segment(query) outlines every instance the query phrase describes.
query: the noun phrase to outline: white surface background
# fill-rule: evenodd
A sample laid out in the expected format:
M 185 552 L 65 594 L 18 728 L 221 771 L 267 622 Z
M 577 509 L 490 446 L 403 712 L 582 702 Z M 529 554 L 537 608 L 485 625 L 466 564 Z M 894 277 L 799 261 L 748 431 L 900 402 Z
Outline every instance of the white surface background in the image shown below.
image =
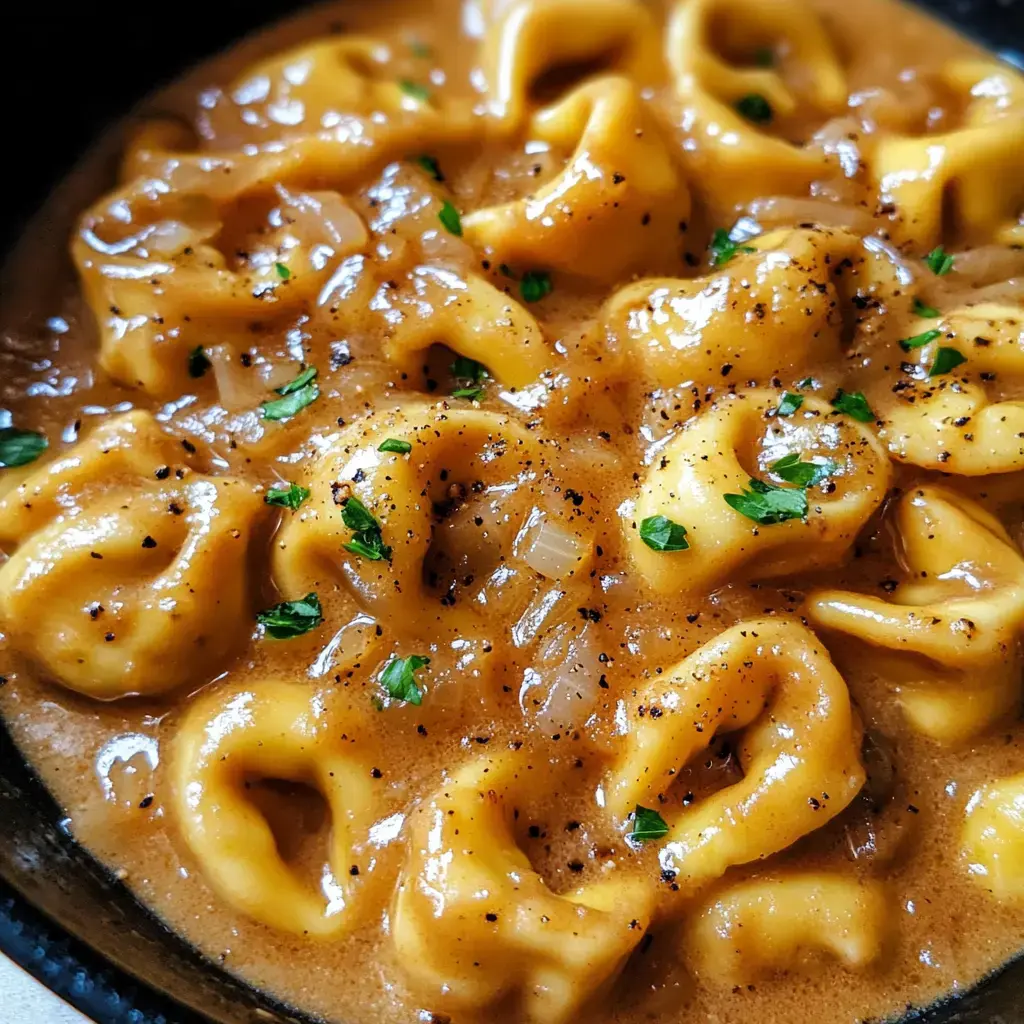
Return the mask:
M 0 1024 L 90 1024 L 90 1020 L 66 1004 L 19 967 L 0 954 Z

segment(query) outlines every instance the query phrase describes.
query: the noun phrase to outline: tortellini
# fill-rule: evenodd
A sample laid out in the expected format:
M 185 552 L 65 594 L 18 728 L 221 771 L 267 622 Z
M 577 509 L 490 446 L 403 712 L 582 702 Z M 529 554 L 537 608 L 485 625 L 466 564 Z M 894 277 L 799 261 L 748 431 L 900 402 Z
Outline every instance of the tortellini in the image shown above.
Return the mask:
M 330 275 L 330 263 L 363 248 L 370 237 L 362 220 L 336 191 L 307 191 L 284 184 L 276 174 L 276 154 L 271 154 L 265 167 L 256 159 L 187 156 L 167 159 L 163 178 L 140 177 L 84 215 L 71 248 L 87 299 L 100 329 L 100 366 L 118 382 L 160 396 L 177 396 L 195 386 L 189 374 L 189 352 L 202 345 L 249 346 L 252 322 L 296 315 L 313 302 Z
M 328 714 L 321 699 L 301 685 L 264 682 L 251 689 L 215 690 L 198 698 L 187 710 L 174 738 L 171 770 L 172 800 L 182 837 L 198 864 L 204 878 L 230 906 L 270 927 L 300 935 L 337 939 L 365 920 L 369 911 L 380 909 L 381 898 L 374 902 L 376 851 L 367 845 L 366 833 L 379 810 L 365 750 Z M 297 782 L 315 787 L 327 802 L 331 815 L 330 851 L 318 879 L 320 892 L 314 891 L 281 856 L 270 824 L 246 794 L 247 779 L 254 777 Z
M 657 125 L 630 79 L 610 76 L 591 80 L 533 117 L 530 135 L 558 150 L 573 152 L 561 172 L 525 198 L 472 213 L 463 221 L 467 240 L 507 264 L 531 268 L 548 267 L 605 280 L 613 279 L 649 260 L 674 256 L 679 248 L 680 230 L 690 215 L 689 191 Z
M 845 556 L 863 525 L 886 496 L 892 468 L 870 427 L 835 411 L 828 403 L 808 395 L 792 415 L 778 415 L 782 394 L 766 390 L 727 395 L 692 419 L 666 444 L 647 472 L 632 512 L 625 520 L 628 548 L 645 582 L 663 593 L 701 594 L 738 575 L 761 579 L 837 564 Z M 750 485 L 752 472 L 770 479 L 779 460 L 797 455 L 822 469 L 810 470 L 821 477 L 808 488 L 806 516 L 762 523 L 747 517 L 726 501 L 728 495 L 741 495 Z M 687 550 L 671 552 L 651 549 L 643 538 L 643 522 L 661 515 L 686 528 Z
M 483 1019 L 503 1000 L 519 1008 L 516 1019 L 533 1024 L 566 1024 L 603 993 L 642 937 L 649 921 L 654 897 L 650 886 L 641 879 L 611 871 L 608 877 L 560 895 L 551 891 L 517 844 L 513 823 L 517 790 L 532 784 L 526 766 L 509 757 L 465 763 L 416 814 L 410 829 L 408 857 L 390 918 L 394 949 L 412 987 L 433 1009 L 460 1015 L 460 1019 Z
M 882 199 L 894 204 L 897 214 L 893 234 L 926 250 L 945 237 L 965 237 L 976 242 L 1000 238 L 1009 244 L 1023 237 L 1017 222 L 1024 211 L 1024 183 L 1019 172 L 1019 157 L 1024 141 L 1024 79 L 1008 65 L 978 61 L 951 62 L 943 75 L 943 84 L 963 111 L 960 123 L 949 130 L 912 137 L 885 136 L 877 142 L 870 165 Z
M 1017 774 L 985 786 L 974 793 L 968 802 L 961 837 L 961 856 L 970 877 L 1000 901 L 1017 902 L 1024 900 L 1024 774 Z
M 1024 401 L 1018 399 L 1015 388 L 1024 383 L 1024 308 L 1000 303 L 982 303 L 952 311 L 947 315 L 921 321 L 921 328 L 938 332 L 934 339 L 903 356 L 908 377 L 897 387 L 879 388 L 877 405 L 882 422 L 879 433 L 894 457 L 926 468 L 959 475 L 978 476 L 1024 469 Z M 965 360 L 948 372 L 930 376 L 941 349 L 951 349 Z
M 183 463 L 181 446 L 146 413 L 132 412 L 106 422 L 79 446 L 37 470 L 0 501 L 0 544 L 10 555 L 0 569 L 0 615 L 15 646 L 66 687 L 99 699 L 158 694 L 184 685 L 204 683 L 251 630 L 248 556 L 262 502 L 252 487 L 237 479 L 200 475 Z
M 1008 713 L 1020 701 L 1021 667 L 1017 638 L 1024 621 L 1024 558 L 997 519 L 972 500 L 933 484 L 914 488 L 901 499 L 895 512 L 901 559 L 906 568 L 906 580 L 898 584 L 889 600 L 841 590 L 817 590 L 808 597 L 807 614 L 814 623 L 832 630 L 840 630 L 900 656 L 905 665 L 892 667 L 906 681 L 899 689 L 899 700 L 913 728 L 941 742 L 954 743 L 972 739 Z
M 658 808 L 680 769 L 710 746 L 718 733 L 742 732 L 736 745 L 745 778 L 691 805 L 673 820 L 660 855 L 661 866 L 684 892 L 693 892 L 721 877 L 730 867 L 769 857 L 831 820 L 853 800 L 866 779 L 860 759 L 860 731 L 845 684 L 815 635 L 798 623 L 779 619 L 750 619 L 729 628 L 659 676 L 638 684 L 627 704 L 628 730 L 608 775 L 606 789 L 609 809 L 622 820 L 638 805 Z
M 745 244 L 746 251 L 715 272 L 695 279 L 648 279 L 629 284 L 614 293 L 604 306 L 603 319 L 612 349 L 638 366 L 659 388 L 695 383 L 701 390 L 733 381 L 768 383 L 774 378 L 799 379 L 839 357 L 844 318 L 835 274 L 845 272 L 847 279 L 872 272 L 861 265 L 878 258 L 863 251 L 858 239 L 843 232 L 780 230 Z
M 802 873 L 755 879 L 728 886 L 695 911 L 686 924 L 687 946 L 699 978 L 729 985 L 750 983 L 771 970 L 792 970 L 806 960 L 818 966 L 822 956 L 834 959 L 847 969 L 863 970 L 879 960 L 894 930 L 884 887 L 878 882 L 822 872 Z
M 483 63 L 488 85 L 488 108 L 510 133 L 519 129 L 531 110 L 532 89 L 546 71 L 608 57 L 606 70 L 619 72 L 641 82 L 655 77 L 661 65 L 657 29 L 650 13 L 641 0 L 516 0 L 490 28 L 484 42 Z
M 667 55 L 678 95 L 687 108 L 682 128 L 696 138 L 691 150 L 691 160 L 704 192 L 725 209 L 768 194 L 803 194 L 814 179 L 826 177 L 829 169 L 824 150 L 796 145 L 774 134 L 778 121 L 796 114 L 818 113 L 824 118 L 843 109 L 847 94 L 845 74 L 830 39 L 815 11 L 802 0 L 688 0 L 675 4 L 666 35 Z M 752 96 L 768 106 L 753 119 L 740 112 Z M 757 66 L 760 53 L 769 54 L 769 66 Z M 786 73 L 790 62 L 801 71 L 790 79 Z

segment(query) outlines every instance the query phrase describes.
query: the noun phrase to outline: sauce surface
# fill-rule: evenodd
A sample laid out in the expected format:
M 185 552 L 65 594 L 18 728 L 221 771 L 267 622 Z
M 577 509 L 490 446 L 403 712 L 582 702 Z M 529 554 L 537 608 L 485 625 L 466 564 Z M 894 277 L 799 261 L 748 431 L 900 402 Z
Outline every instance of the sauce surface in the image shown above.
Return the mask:
M 1023 618 L 1024 198 L 1009 169 L 1024 140 L 1024 87 L 1018 74 L 917 12 L 885 0 L 659 5 L 391 0 L 387 5 L 329 4 L 246 41 L 147 103 L 132 124 L 105 142 L 39 217 L 8 264 L 0 346 L 0 427 L 46 435 L 39 458 L 0 470 L 0 708 L 19 746 L 67 810 L 72 833 L 168 924 L 227 970 L 301 1010 L 338 1022 L 564 1020 L 714 1022 L 849 1020 L 883 1017 L 965 988 L 1024 947 L 1020 814 L 992 827 L 1008 851 L 987 862 L 963 831 L 1024 770 L 1017 640 Z

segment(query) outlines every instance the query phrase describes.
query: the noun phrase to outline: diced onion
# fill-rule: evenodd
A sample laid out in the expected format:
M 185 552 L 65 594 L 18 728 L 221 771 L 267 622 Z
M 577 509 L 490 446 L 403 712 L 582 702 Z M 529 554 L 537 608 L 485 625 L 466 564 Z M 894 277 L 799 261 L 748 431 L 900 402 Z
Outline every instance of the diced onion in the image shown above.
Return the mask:
M 521 547 L 521 557 L 533 570 L 550 579 L 559 580 L 583 568 L 590 552 L 580 537 L 554 521 L 544 518 L 528 535 Z
M 221 405 L 230 412 L 255 408 L 268 397 L 268 383 L 255 367 L 244 367 L 235 353 L 226 345 L 203 350 L 211 362 Z
M 973 287 L 1006 281 L 1010 278 L 1024 276 L 1024 251 L 1000 245 L 988 245 L 955 254 L 954 268 L 956 275 L 956 285 L 969 284 Z
M 801 224 L 815 224 L 827 227 L 847 228 L 859 234 L 870 234 L 874 226 L 871 216 L 864 210 L 844 204 L 814 199 L 776 196 L 755 200 L 750 204 L 749 212 L 763 228 Z

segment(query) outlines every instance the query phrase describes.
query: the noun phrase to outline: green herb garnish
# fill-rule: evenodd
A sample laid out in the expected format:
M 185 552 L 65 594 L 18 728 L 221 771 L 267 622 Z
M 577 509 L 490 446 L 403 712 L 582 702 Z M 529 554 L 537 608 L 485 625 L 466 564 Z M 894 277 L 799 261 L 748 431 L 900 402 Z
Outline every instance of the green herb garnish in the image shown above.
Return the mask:
M 933 249 L 923 260 L 936 276 L 943 276 L 951 271 L 954 266 L 954 256 L 945 252 L 944 248 L 940 245 Z
M 460 215 L 457 209 L 449 201 L 445 200 L 438 215 L 440 221 L 447 231 L 453 235 L 458 237 L 462 236 L 463 232 Z
M 290 483 L 287 488 L 272 487 L 267 490 L 264 501 L 268 505 L 288 508 L 294 511 L 298 510 L 309 497 L 311 493 L 309 489 L 294 483 Z
M 552 292 L 552 284 L 550 274 L 544 271 L 531 270 L 524 273 L 520 283 L 520 293 L 525 302 L 532 303 L 539 301 Z
M 36 460 L 48 447 L 48 439 L 40 433 L 8 427 L 0 429 L 0 468 L 13 468 L 28 464 Z
M 262 403 L 263 418 L 270 420 L 280 420 L 292 417 L 319 397 L 319 389 L 314 382 L 318 374 L 317 368 L 311 366 L 298 375 L 295 379 L 276 389 L 276 393 L 285 397 L 279 399 Z
M 646 518 L 641 522 L 639 532 L 640 537 L 647 547 L 655 551 L 664 552 L 673 552 L 688 549 L 689 545 L 685 538 L 687 531 L 684 526 L 673 521 L 662 515 L 657 515 Z
M 414 162 L 430 176 L 434 180 L 441 183 L 445 180 L 438 163 L 437 159 L 427 154 L 423 154 L 414 158 Z
M 412 655 L 405 658 L 393 658 L 385 667 L 380 677 L 380 683 L 391 698 L 419 706 L 422 702 L 422 691 L 416 682 L 415 672 L 431 663 L 428 656 Z
M 451 397 L 456 398 L 464 399 L 472 401 L 479 401 L 485 396 L 485 389 L 480 387 L 472 388 L 460 388 L 455 390 L 451 393 Z
M 711 254 L 710 265 L 714 267 L 721 266 L 727 263 L 738 253 L 754 253 L 756 248 L 731 241 L 728 231 L 720 228 L 715 230 L 708 248 Z
M 788 417 L 793 415 L 802 405 L 804 401 L 804 397 L 798 394 L 786 392 L 780 402 L 776 410 L 776 414 L 781 417 Z
M 406 454 L 412 451 L 412 445 L 408 442 L 393 438 L 387 438 L 379 445 L 377 451 L 382 452 L 400 454 Z
M 917 335 L 904 339 L 899 342 L 901 348 L 908 351 L 925 346 L 942 335 L 942 331 L 938 329 L 931 329 Z
M 923 318 L 936 318 L 940 316 L 940 311 L 922 302 L 919 298 L 915 297 L 912 306 L 914 314 Z
M 753 123 L 762 124 L 770 123 L 773 117 L 773 112 L 771 106 L 766 98 L 759 94 L 750 94 L 743 97 L 735 104 L 735 108 L 740 115 Z
M 318 596 L 315 592 L 310 592 L 303 599 L 283 602 L 257 614 L 257 622 L 263 625 L 270 636 L 275 639 L 290 639 L 304 634 L 317 627 L 323 620 L 322 610 Z
M 405 94 L 418 101 L 425 102 L 429 99 L 430 95 L 429 89 L 425 86 L 408 79 L 403 79 L 399 81 L 400 88 Z
M 200 345 L 195 347 L 189 352 L 187 365 L 189 376 L 194 379 L 202 378 L 211 367 L 212 363 L 205 353 L 204 347 Z
M 274 265 L 275 270 L 279 278 L 283 281 L 287 281 L 292 276 L 291 271 L 288 266 L 280 262 L 275 262 Z
M 372 561 L 385 560 L 391 561 L 392 548 L 383 543 L 381 525 L 358 498 L 351 497 L 346 500 L 342 510 L 342 518 L 345 525 L 354 532 L 352 539 L 343 545 L 344 549 Z
M 808 504 L 806 492 L 803 488 L 781 488 L 756 479 L 748 480 L 749 490 L 745 490 L 740 494 L 725 494 L 724 499 L 729 506 L 746 517 L 762 525 L 778 524 L 792 519 L 805 518 L 808 511 Z
M 457 356 L 450 366 L 451 373 L 456 379 L 477 382 L 481 381 L 489 375 L 485 365 L 471 358 L 464 356 Z
M 831 405 L 838 411 L 864 423 L 874 422 L 876 417 L 862 392 L 848 393 L 839 388 L 831 401 Z
M 953 347 L 940 347 L 937 352 L 932 366 L 929 371 L 929 377 L 934 377 L 948 373 L 967 361 L 967 357 Z
M 669 828 L 667 824 L 657 811 L 637 804 L 635 810 L 632 831 L 628 834 L 628 838 L 636 842 L 645 842 L 659 839 L 668 834 Z
M 831 476 L 839 467 L 835 462 L 828 460 L 822 463 L 805 462 L 800 460 L 800 456 L 794 452 L 779 459 L 769 467 L 771 471 L 787 482 L 803 488 L 809 488 L 816 485 Z

